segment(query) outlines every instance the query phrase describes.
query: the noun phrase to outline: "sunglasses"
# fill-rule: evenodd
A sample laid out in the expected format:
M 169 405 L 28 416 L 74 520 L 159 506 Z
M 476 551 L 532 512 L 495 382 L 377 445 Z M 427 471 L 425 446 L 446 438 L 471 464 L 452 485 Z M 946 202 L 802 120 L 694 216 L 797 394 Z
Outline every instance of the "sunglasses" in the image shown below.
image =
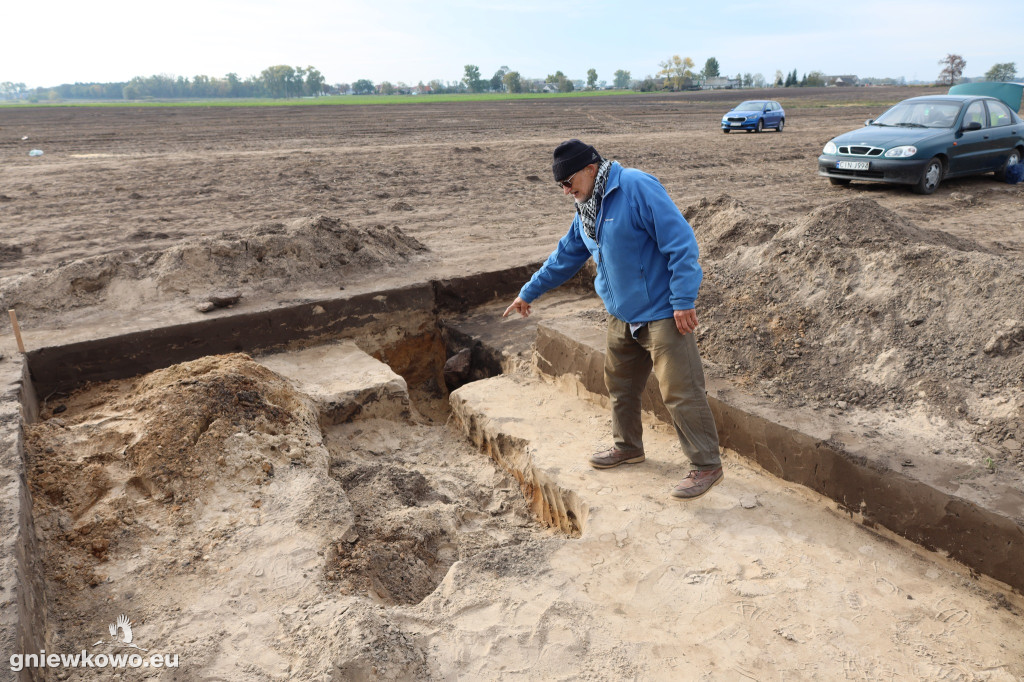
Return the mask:
M 566 179 L 561 181 L 557 181 L 557 184 L 563 188 L 570 188 L 572 184 L 573 177 L 580 171 L 577 172 L 570 176 Z

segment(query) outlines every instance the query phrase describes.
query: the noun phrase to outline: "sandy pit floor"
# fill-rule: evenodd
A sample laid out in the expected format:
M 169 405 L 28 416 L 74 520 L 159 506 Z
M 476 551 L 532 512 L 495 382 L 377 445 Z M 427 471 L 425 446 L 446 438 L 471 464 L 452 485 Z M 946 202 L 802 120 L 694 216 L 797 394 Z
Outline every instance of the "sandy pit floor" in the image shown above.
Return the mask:
M 790 407 L 850 420 L 896 440 L 922 443 L 906 466 L 956 468 L 956 484 L 976 498 L 1007 489 L 1024 500 L 1024 315 L 1019 300 L 1024 270 L 1024 189 L 985 176 L 947 182 L 928 198 L 879 184 L 834 188 L 816 174 L 815 159 L 825 141 L 922 89 L 774 92 L 789 112 L 785 133 L 722 135 L 717 123 L 732 93 L 414 106 L 148 109 L 0 108 L 0 299 L 18 312 L 29 348 L 202 317 L 222 304 L 244 309 L 541 261 L 568 227 L 572 207 L 550 180 L 550 151 L 562 139 L 580 136 L 609 157 L 657 175 L 694 226 L 703 253 L 700 348 L 712 367 L 752 393 Z M 732 679 L 899 679 L 1016 679 L 1024 676 L 1019 598 L 918 550 L 866 533 L 819 500 L 730 460 L 737 473 L 702 507 L 679 509 L 642 484 L 627 484 L 618 505 L 637 518 L 595 537 L 567 538 L 536 526 L 513 484 L 446 422 L 446 408 L 424 399 L 412 419 L 378 419 L 319 428 L 308 397 L 243 357 L 207 360 L 47 402 L 32 470 L 42 531 L 59 551 L 47 564 L 58 636 L 66 643 L 93 636 L 98 605 L 139 604 L 147 584 L 161 587 L 138 613 L 140 631 L 191 661 L 198 679 L 320 679 L 331 671 L 351 678 L 529 677 L 533 669 L 561 679 L 653 678 Z M 636 581 L 604 564 L 617 551 L 642 557 L 644 579 Z M 707 590 L 667 605 L 656 584 L 688 579 Z M 180 461 L 142 454 L 183 441 L 190 451 Z M 991 632 L 990 642 L 971 640 L 968 659 L 952 653 L 970 630 Z M 344 540 L 348 532 L 392 543 L 365 551 Z M 687 553 L 695 535 L 727 549 Z M 669 623 L 674 616 L 707 624 L 700 633 Z M 668 663 L 636 669 L 636 660 L 651 655 Z M 0 350 L 10 357 L 14 343 L 5 333 Z M 700 654 L 676 650 L 692 642 L 703 646 Z M 600 434 L 599 411 L 585 427 Z M 643 536 L 645 519 L 663 535 Z M 1021 522 L 1024 504 L 1005 512 Z M 174 421 L 160 411 L 178 403 Z

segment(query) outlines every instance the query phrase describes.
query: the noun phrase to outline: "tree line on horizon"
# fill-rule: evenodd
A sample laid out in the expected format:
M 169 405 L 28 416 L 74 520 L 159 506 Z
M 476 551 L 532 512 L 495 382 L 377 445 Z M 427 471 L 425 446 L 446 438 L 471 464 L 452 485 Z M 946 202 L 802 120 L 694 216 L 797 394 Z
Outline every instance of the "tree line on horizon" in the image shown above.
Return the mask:
M 299 67 L 276 65 L 263 70 L 260 75 L 241 79 L 233 72 L 222 78 L 198 75 L 190 79 L 182 76 L 156 75 L 145 77 L 138 76 L 127 82 L 62 84 L 57 86 L 28 89 L 21 83 L 0 83 L 0 98 L 33 100 L 37 101 L 75 99 L 115 100 L 234 98 L 289 98 L 326 94 L 326 80 L 320 71 L 313 66 Z
M 490 79 L 482 77 L 478 66 L 467 63 L 462 80 L 450 82 L 435 80 L 413 86 L 385 81 L 376 84 L 366 78 L 350 83 L 328 84 L 322 73 L 314 67 L 269 66 L 258 75 L 242 79 L 232 72 L 221 78 L 198 75 L 191 78 L 167 75 L 139 76 L 128 82 L 63 84 L 53 87 L 26 88 L 22 83 L 0 82 L 0 99 L 26 99 L 33 102 L 75 99 L 107 100 L 273 98 L 313 97 L 336 94 L 445 94 L 499 92 L 509 93 L 570 92 L 578 90 L 617 89 L 644 92 L 698 89 L 714 82 L 714 87 L 742 88 L 787 87 L 818 87 L 826 85 L 828 76 L 817 69 L 799 77 L 796 69 L 784 74 L 778 69 L 770 82 L 761 74 L 745 73 L 723 77 L 720 64 L 715 57 L 708 58 L 703 68 L 697 72 L 692 58 L 675 55 L 660 63 L 657 75 L 634 80 L 629 70 L 614 71 L 612 85 L 599 79 L 595 68 L 588 69 L 586 80 L 572 80 L 559 70 L 543 79 L 527 78 L 506 66 L 500 67 Z M 938 63 L 943 67 L 936 82 L 951 85 L 961 78 L 966 62 L 960 55 L 949 54 Z M 995 64 L 985 75 L 987 81 L 1013 81 L 1016 77 L 1016 63 Z M 905 79 L 865 79 L 864 83 L 902 85 Z

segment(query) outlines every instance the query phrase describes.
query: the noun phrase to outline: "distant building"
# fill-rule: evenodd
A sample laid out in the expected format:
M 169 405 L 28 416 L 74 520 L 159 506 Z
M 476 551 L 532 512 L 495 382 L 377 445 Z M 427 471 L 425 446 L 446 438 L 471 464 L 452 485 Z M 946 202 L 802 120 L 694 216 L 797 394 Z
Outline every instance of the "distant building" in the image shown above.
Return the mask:
M 726 77 L 711 77 L 705 79 L 703 85 L 703 89 L 738 89 L 743 85 L 739 80 Z
M 854 75 L 840 75 L 838 76 L 830 76 L 826 78 L 825 86 L 829 87 L 848 87 L 860 85 L 858 77 Z

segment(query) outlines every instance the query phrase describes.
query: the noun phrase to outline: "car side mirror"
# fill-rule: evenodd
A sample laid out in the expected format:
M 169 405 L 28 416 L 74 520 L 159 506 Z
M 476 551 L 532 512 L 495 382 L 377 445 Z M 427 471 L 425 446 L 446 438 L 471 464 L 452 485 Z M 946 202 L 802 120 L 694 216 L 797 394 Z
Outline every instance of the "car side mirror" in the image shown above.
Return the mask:
M 977 121 L 972 121 L 965 124 L 962 128 L 963 131 L 973 131 L 982 129 L 982 124 Z
M 869 126 L 873 123 L 874 119 L 867 119 L 864 124 L 865 126 Z

